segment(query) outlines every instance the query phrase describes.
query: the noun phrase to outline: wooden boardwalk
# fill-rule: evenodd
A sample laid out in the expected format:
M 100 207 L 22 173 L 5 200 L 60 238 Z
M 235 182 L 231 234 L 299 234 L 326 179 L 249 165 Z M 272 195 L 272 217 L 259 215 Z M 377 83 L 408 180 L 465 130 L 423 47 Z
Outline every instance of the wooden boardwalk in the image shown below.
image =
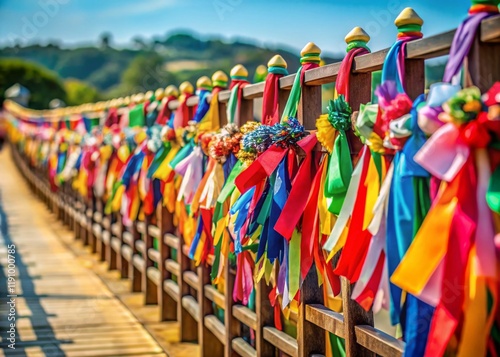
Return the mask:
M 1 227 L 0 248 L 0 332 L 0 356 L 168 356 L 147 330 L 163 333 L 175 330 L 175 326 L 146 325 L 148 314 L 156 316 L 155 312 L 137 310 L 139 318 L 126 307 L 123 302 L 139 307 L 143 303 L 133 294 L 128 294 L 127 281 L 121 281 L 103 268 L 87 250 L 80 246 L 70 247 L 71 233 L 63 228 L 40 201 L 33 196 L 11 161 L 7 149 L 0 153 L 0 215 Z M 16 339 L 15 350 L 7 348 L 6 332 L 9 328 L 7 297 L 7 247 L 10 243 L 16 246 L 15 263 L 17 271 L 16 288 Z M 174 351 L 187 349 L 180 345 L 171 347 Z M 170 340 L 176 341 L 174 335 Z M 195 346 L 189 346 L 192 351 Z

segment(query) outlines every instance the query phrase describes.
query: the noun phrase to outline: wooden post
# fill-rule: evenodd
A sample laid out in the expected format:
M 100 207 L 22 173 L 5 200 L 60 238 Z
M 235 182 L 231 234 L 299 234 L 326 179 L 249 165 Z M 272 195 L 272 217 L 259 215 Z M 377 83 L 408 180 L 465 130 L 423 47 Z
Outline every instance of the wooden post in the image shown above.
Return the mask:
M 148 215 L 145 219 L 145 247 L 144 259 L 145 265 L 144 272 L 142 276 L 142 288 L 145 293 L 145 305 L 157 304 L 158 300 L 157 285 L 148 278 L 147 273 L 147 269 L 154 266 L 154 261 L 150 257 L 148 253 L 150 248 L 151 249 L 155 248 L 153 242 L 154 240 L 149 231 L 149 227 L 152 222 L 153 217 Z M 161 205 L 157 206 L 154 215 L 157 211 L 161 206 Z
M 304 126 L 305 130 L 316 130 L 316 125 L 315 127 L 316 120 L 321 114 L 322 105 L 321 96 L 321 86 L 304 86 L 302 89 L 302 93 L 301 98 L 299 104 L 297 115 L 299 120 Z
M 500 80 L 500 69 L 498 63 L 500 63 L 500 42 L 482 42 L 480 39 L 481 34 L 479 32 L 469 54 L 469 71 L 473 84 L 476 86 L 484 93 L 489 90 L 494 83 Z
M 243 99 L 241 100 L 240 115 L 240 124 L 239 122 L 240 127 L 246 123 L 246 122 L 251 121 L 254 119 L 253 112 L 253 100 L 251 99 Z
M 313 353 L 317 353 L 324 354 L 325 348 L 325 332 L 320 328 L 308 322 L 305 318 L 305 314 L 306 304 L 315 303 L 323 303 L 323 294 L 318 285 L 317 275 L 315 266 L 312 266 L 310 271 L 303 283 L 301 290 L 301 299 L 299 309 L 297 328 L 298 352 L 298 357 L 306 357 Z M 297 114 L 298 118 L 301 122 L 306 130 L 316 130 L 316 119 L 321 115 L 322 109 L 322 90 L 321 86 L 303 86 Z
M 346 278 L 342 277 L 341 281 L 342 299 L 343 305 L 345 336 L 345 345 L 346 357 L 375 357 L 375 353 L 368 350 L 356 343 L 355 326 L 358 325 L 366 325 L 373 326 L 373 315 L 371 311 L 369 312 L 365 311 L 357 302 L 351 299 L 352 287 L 350 283 Z
M 351 299 L 351 283 L 345 278 L 341 278 L 342 283 L 341 286 L 344 316 L 345 340 L 346 356 L 350 357 L 365 356 L 373 356 L 375 355 L 356 343 L 355 330 L 355 325 L 366 325 L 373 326 L 373 316 L 371 312 L 367 312 L 356 302 Z M 360 104 L 370 102 L 371 98 L 371 73 L 361 73 L 355 74 L 351 72 L 349 80 L 349 103 L 354 112 L 359 110 Z M 350 140 L 351 154 L 357 154 L 361 148 L 359 139 L 354 134 L 352 130 L 347 133 Z M 414 74 L 419 65 L 416 63 L 405 68 Z M 411 85 L 412 90 L 416 90 L 416 84 Z
M 100 220 L 99 224 L 100 228 L 100 236 L 96 237 L 97 243 L 96 241 L 98 256 L 99 254 L 99 260 L 102 261 L 100 262 L 105 261 L 106 257 L 105 245 L 103 239 L 104 225 L 103 227 L 104 211 L 104 203 L 101 197 L 97 198 L 97 209 L 100 214 Z
M 117 263 L 117 253 L 113 248 L 111 244 L 113 237 L 113 230 L 112 228 L 114 223 L 113 223 L 115 216 L 116 215 L 112 213 L 108 215 L 109 227 L 109 242 L 106 246 L 106 260 L 109 264 L 108 268 L 110 269 L 108 270 L 116 270 L 118 266 Z
M 190 260 L 183 252 L 183 238 L 179 237 L 177 254 L 179 266 L 179 275 L 177 279 L 179 290 L 179 294 L 177 308 L 177 314 L 180 326 L 180 331 L 181 341 L 196 341 L 198 337 L 198 323 L 183 306 L 182 301 L 183 296 L 190 295 L 190 286 L 184 281 L 183 274 L 185 271 L 189 270 Z
M 273 287 L 267 285 L 265 280 L 263 277 L 257 284 L 255 293 L 256 305 L 257 327 L 255 341 L 257 356 L 261 357 L 272 356 L 275 352 L 275 347 L 263 338 L 263 330 L 265 326 L 274 326 L 274 310 L 270 302 L 269 295 Z
M 75 190 L 73 188 L 72 193 L 74 195 L 74 199 L 75 205 L 74 204 L 75 211 L 75 215 L 73 218 L 73 228 L 75 235 L 75 240 L 77 240 L 81 239 L 81 227 L 79 218 L 78 218 L 81 213 L 81 208 L 82 206 L 81 201 L 79 198 L 79 196 Z M 78 209 L 75 208 L 78 206 Z M 75 204 L 78 203 L 78 205 Z
M 133 237 L 132 246 L 133 253 L 131 261 L 129 263 L 129 269 L 132 282 L 131 289 L 132 287 L 132 292 L 141 292 L 142 284 L 142 271 L 135 266 L 133 262 L 133 257 L 139 254 L 138 250 L 136 246 L 136 242 L 141 239 L 141 236 L 137 229 L 137 221 L 132 222 L 132 233 L 131 231 Z
M 324 304 L 323 294 L 322 290 L 318 285 L 318 278 L 316 268 L 313 264 L 301 287 L 300 303 L 299 307 L 297 328 L 298 350 L 298 357 L 307 357 L 313 354 L 325 355 L 325 331 L 320 327 L 307 321 L 305 314 L 307 304 Z
M 232 341 L 235 337 L 239 336 L 240 330 L 240 322 L 233 316 L 232 309 L 234 304 L 232 295 L 234 287 L 235 279 L 235 275 L 231 272 L 231 268 L 229 258 L 227 258 L 225 262 L 224 273 L 224 288 L 225 302 L 224 323 L 226 332 L 225 357 L 234 357 L 239 356 L 232 350 Z
M 88 206 L 86 201 L 85 198 L 81 197 L 82 209 L 82 213 L 84 225 L 81 225 L 81 234 L 82 244 L 85 246 L 89 244 L 88 225 L 88 218 L 86 214 L 87 208 Z
M 124 245 L 123 234 L 125 230 L 122 217 L 120 212 L 117 212 L 116 217 L 117 215 L 117 223 L 119 226 L 118 238 L 120 239 L 121 243 L 120 251 L 117 254 L 117 267 L 120 272 L 121 279 L 122 278 L 128 278 L 129 276 L 129 263 L 125 258 L 123 255 L 122 249 L 121 249 Z
M 371 101 L 371 73 L 352 73 L 351 71 L 349 81 L 349 91 L 348 95 L 349 99 L 349 104 L 353 111 L 358 111 L 361 104 L 367 103 Z M 356 158 L 363 146 L 362 142 L 355 134 L 354 130 L 348 130 L 346 134 L 347 136 L 351 152 L 351 157 Z
M 94 218 L 94 212 L 95 214 L 97 208 L 96 205 L 97 202 L 95 197 L 92 193 L 91 206 L 91 216 L 89 219 L 90 225 L 89 223 L 88 231 L 89 237 L 89 241 L 91 248 L 91 252 L 96 254 L 97 250 L 97 240 L 95 235 L 93 231 L 93 224 L 95 223 Z
M 209 285 L 211 283 L 210 274 L 210 267 L 205 265 L 201 265 L 197 267 L 197 271 L 199 280 L 197 298 L 199 305 L 199 313 L 198 336 L 200 347 L 200 356 L 204 357 L 207 356 L 211 356 L 215 357 L 224 356 L 224 346 L 212 332 L 205 326 L 204 321 L 205 316 L 210 315 L 214 313 L 213 304 L 210 300 L 205 297 L 204 290 L 205 285 Z
M 227 122 L 226 103 L 225 103 L 219 101 L 219 123 L 220 127 L 226 126 Z
M 170 248 L 165 242 L 165 233 L 174 233 L 173 215 L 161 204 L 158 226 L 160 230 L 159 244 L 160 254 L 160 261 L 159 266 L 161 277 L 161 285 L 158 290 L 159 294 L 160 321 L 172 321 L 176 320 L 177 316 L 176 301 L 163 289 L 163 284 L 166 280 L 171 278 L 171 273 L 166 269 L 165 260 L 171 257 Z
M 410 99 L 415 100 L 419 96 L 424 93 L 425 87 L 425 61 L 422 59 L 407 59 L 405 62 L 405 76 L 406 80 L 405 87 L 406 92 Z

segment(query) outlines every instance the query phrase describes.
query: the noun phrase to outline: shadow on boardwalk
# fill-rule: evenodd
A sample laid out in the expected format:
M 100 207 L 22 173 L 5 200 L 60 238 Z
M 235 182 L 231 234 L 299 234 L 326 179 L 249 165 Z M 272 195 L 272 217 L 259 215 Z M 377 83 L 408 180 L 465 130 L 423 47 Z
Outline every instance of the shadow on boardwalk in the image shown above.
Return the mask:
M 0 275 L 0 281 L 1 291 L 5 293 L 1 297 L 0 314 L 4 319 L 0 323 L 2 330 L 2 338 L 0 346 L 4 351 L 6 355 L 27 356 L 25 348 L 28 346 L 35 346 L 39 344 L 40 348 L 46 356 L 66 356 L 60 346 L 61 343 L 68 343 L 68 340 L 58 340 L 48 320 L 49 317 L 54 315 L 47 314 L 41 303 L 41 298 L 47 296 L 37 295 L 35 290 L 34 277 L 30 276 L 27 264 L 24 263 L 22 255 L 15 253 L 16 285 L 20 285 L 27 309 L 35 312 L 29 316 L 22 316 L 16 313 L 16 323 L 21 318 L 29 318 L 34 334 L 36 334 L 36 340 L 29 343 L 22 343 L 17 328 L 15 335 L 15 349 L 12 349 L 7 346 L 11 343 L 8 339 L 7 332 L 11 323 L 7 319 L 10 307 L 7 303 L 12 298 L 8 297 L 7 264 L 1 264 Z M 0 234 L 1 240 L 0 251 L 4 254 L 6 259 L 1 261 L 7 262 L 7 247 L 16 243 L 10 237 L 8 217 L 4 209 L 1 189 L 0 191 Z M 17 301 L 20 297 L 11 297 Z

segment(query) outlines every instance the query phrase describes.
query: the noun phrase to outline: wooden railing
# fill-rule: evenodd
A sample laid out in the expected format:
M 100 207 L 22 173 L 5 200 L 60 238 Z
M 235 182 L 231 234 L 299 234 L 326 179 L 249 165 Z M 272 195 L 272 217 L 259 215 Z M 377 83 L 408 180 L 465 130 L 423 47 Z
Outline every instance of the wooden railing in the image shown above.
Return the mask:
M 344 338 L 347 356 L 402 356 L 405 343 L 373 327 L 373 314 L 364 310 L 350 298 L 352 285 L 346 279 L 342 280 L 343 314 L 326 308 L 322 291 L 318 286 L 314 267 L 303 283 L 298 316 L 291 316 L 297 327 L 297 338 L 292 337 L 274 327 L 273 312 L 268 296 L 270 289 L 263 280 L 255 287 L 255 311 L 246 306 L 234 303 L 231 296 L 234 280 L 234 271 L 226 269 L 223 294 L 210 284 L 210 265 L 196 267 L 188 256 L 188 248 L 179 236 L 171 213 L 160 204 L 155 214 L 128 227 L 124 226 L 119 215 L 105 215 L 102 201 L 86 202 L 66 183 L 56 194 L 50 191 L 45 170 L 39 167 L 31 167 L 19 151 L 13 150 L 14 158 L 34 191 L 75 233 L 75 238 L 90 246 L 100 259 L 108 261 L 110 269 L 119 269 L 122 277 L 132 279 L 132 291 L 144 292 L 146 304 L 159 304 L 161 321 L 179 320 L 181 341 L 199 341 L 202 356 L 274 356 L 277 350 L 288 356 L 326 355 L 325 331 Z M 469 55 L 469 69 L 473 82 L 482 90 L 486 90 L 500 78 L 500 16 L 483 20 L 478 36 Z M 413 41 L 407 45 L 406 91 L 412 99 L 424 92 L 424 60 L 445 55 L 449 52 L 455 30 L 442 34 Z M 335 63 L 307 71 L 298 116 L 307 130 L 315 130 L 315 120 L 321 112 L 321 85 L 335 82 L 341 64 Z M 350 79 L 350 103 L 354 110 L 371 99 L 371 72 L 381 69 L 388 49 L 357 57 Z M 253 100 L 262 96 L 264 83 L 245 86 L 241 118 L 243 122 L 253 119 Z M 280 102 L 286 103 L 295 74 L 280 79 Z M 225 123 L 225 104 L 229 97 L 229 90 L 219 94 L 222 119 Z M 188 106 L 194 106 L 198 99 L 194 97 L 188 101 Z M 254 331 L 253 342 L 244 331 Z M 178 103 L 172 102 L 171 109 L 175 110 Z M 224 317 L 220 319 L 220 311 L 224 311 Z

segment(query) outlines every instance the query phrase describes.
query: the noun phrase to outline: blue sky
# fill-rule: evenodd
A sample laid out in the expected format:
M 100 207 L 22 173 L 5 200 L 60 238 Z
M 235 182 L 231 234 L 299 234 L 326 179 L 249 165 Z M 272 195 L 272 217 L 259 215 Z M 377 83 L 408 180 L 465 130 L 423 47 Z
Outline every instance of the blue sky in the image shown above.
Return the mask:
M 300 49 L 310 40 L 316 43 L 325 51 L 336 54 L 346 48 L 342 38 L 355 26 L 361 26 L 373 37 L 370 46 L 374 51 L 388 46 L 395 40 L 396 30 L 393 21 L 401 10 L 408 6 L 413 7 L 425 21 L 423 29 L 424 35 L 431 35 L 455 28 L 466 15 L 471 0 L 278 0 L 0 0 L 0 44 L 11 44 L 18 40 L 25 43 L 53 39 L 69 44 L 95 42 L 103 31 L 112 32 L 114 44 L 125 44 L 137 35 L 147 38 L 156 35 L 162 35 L 180 29 L 191 30 L 203 37 L 220 37 L 230 40 L 235 38 L 246 39 L 272 47 L 284 45 L 289 48 Z

